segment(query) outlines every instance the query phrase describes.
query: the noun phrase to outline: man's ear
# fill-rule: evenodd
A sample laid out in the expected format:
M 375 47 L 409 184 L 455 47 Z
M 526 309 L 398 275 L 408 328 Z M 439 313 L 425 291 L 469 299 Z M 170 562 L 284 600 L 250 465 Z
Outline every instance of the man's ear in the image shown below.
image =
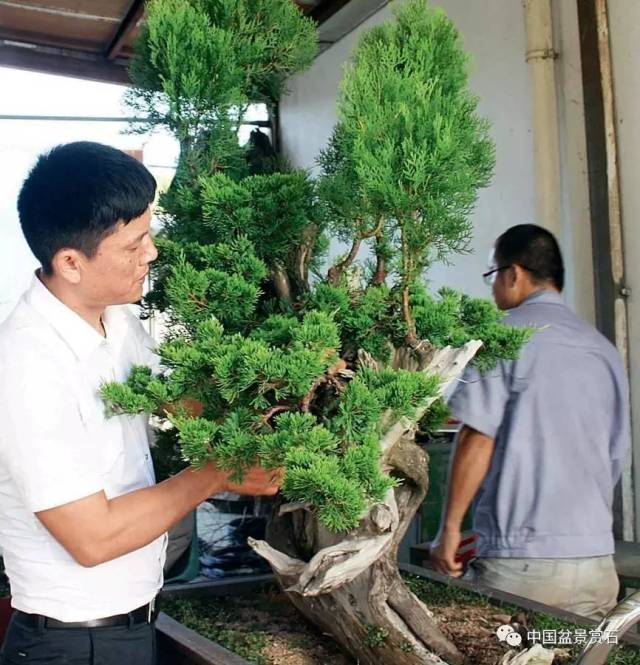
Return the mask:
M 513 264 L 512 268 L 514 272 L 514 283 L 520 285 L 524 287 L 529 288 L 535 287 L 535 284 L 532 278 L 532 274 L 527 270 L 520 266 L 521 265 Z
M 505 272 L 505 277 L 506 283 L 509 288 L 512 288 L 521 283 L 524 276 L 524 272 L 522 268 L 516 264 L 512 264 Z
M 52 260 L 53 273 L 67 282 L 71 284 L 77 284 L 80 282 L 82 273 L 82 266 L 86 259 L 78 250 L 67 248 L 63 248 L 56 253 Z

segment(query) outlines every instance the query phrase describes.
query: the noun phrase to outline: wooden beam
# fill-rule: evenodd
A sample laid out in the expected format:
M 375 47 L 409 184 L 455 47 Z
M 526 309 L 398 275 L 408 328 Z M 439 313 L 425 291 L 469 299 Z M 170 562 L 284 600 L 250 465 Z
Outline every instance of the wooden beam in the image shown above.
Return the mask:
M 106 16 L 102 14 L 93 14 L 80 10 L 76 10 L 43 6 L 39 4 L 34 4 L 26 3 L 22 0 L 18 1 L 12 0 L 0 0 L 0 7 L 4 6 L 8 8 L 28 12 L 45 14 L 58 17 L 102 22 L 119 23 L 119 18 L 112 16 Z
M 133 31 L 142 17 L 144 12 L 144 0 L 132 0 L 128 10 L 125 16 L 113 36 L 105 52 L 106 57 L 111 60 L 117 57 L 120 53 L 132 31 Z
M 100 122 L 135 123 L 145 123 L 149 122 L 147 118 L 132 116 L 91 116 L 81 115 L 77 116 L 69 115 L 41 115 L 19 114 L 0 114 L 0 120 L 19 121 L 54 122 Z
M 13 29 L 7 29 L 0 24 L 0 41 L 13 42 L 20 46 L 31 47 L 48 47 L 82 52 L 100 54 L 100 49 L 101 45 L 94 42 L 80 39 L 66 38 L 55 35 L 42 32 L 37 32 Z
M 19 46 L 0 40 L 0 65 L 20 69 L 73 77 L 90 80 L 123 84 L 129 84 L 128 72 L 124 63 L 109 61 L 99 54 L 76 52 L 66 49 L 51 47 L 42 47 L 33 45 Z

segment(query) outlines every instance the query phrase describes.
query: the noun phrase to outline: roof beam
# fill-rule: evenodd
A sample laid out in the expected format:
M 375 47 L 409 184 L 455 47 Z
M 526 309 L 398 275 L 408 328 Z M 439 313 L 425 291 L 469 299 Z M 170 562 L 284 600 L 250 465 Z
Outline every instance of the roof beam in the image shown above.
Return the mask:
M 42 32 L 32 32 L 14 29 L 7 29 L 0 25 L 0 40 L 6 42 L 10 42 L 22 47 L 38 47 L 62 49 L 85 53 L 95 53 L 99 54 L 95 44 L 79 39 L 64 38 L 59 36 L 50 35 Z
M 123 84 L 129 84 L 128 72 L 125 66 L 120 62 L 109 61 L 99 54 L 83 53 L 62 48 L 27 45 L 19 45 L 0 39 L 0 65 L 10 67 L 59 75 L 63 75 L 90 80 Z
M 24 11 L 39 13 L 67 18 L 82 19 L 93 21 L 97 21 L 115 23 L 120 23 L 117 17 L 92 14 L 78 10 L 78 11 L 32 4 L 22 1 L 18 2 L 10 0 L 0 0 L 0 7 L 3 6 Z
M 118 56 L 131 33 L 136 27 L 139 21 L 142 19 L 144 11 L 144 0 L 132 0 L 127 12 L 114 34 L 105 52 L 106 57 L 111 61 Z

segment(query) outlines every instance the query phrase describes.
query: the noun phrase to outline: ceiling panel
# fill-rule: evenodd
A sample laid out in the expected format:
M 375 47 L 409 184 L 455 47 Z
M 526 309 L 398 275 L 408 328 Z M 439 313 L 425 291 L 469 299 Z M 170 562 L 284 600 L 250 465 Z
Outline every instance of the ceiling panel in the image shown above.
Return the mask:
M 132 48 L 143 17 L 144 0 L 0 0 L 0 64 L 55 73 L 80 72 L 83 77 L 101 80 L 126 78 L 126 60 L 132 56 Z M 292 0 L 304 12 L 321 24 L 345 6 L 351 0 Z
M 74 48 L 81 48 L 93 51 L 100 51 L 119 26 L 119 19 L 113 18 L 96 20 L 78 17 L 78 15 L 63 16 L 28 9 L 11 7 L 0 4 L 0 33 L 6 38 L 11 38 L 38 43 L 64 45 Z
M 75 13 L 83 14 L 87 16 L 108 17 L 120 19 L 127 9 L 130 4 L 130 0 L 0 0 L 0 6 L 18 6 L 24 8 L 30 8 L 34 11 L 48 12 Z

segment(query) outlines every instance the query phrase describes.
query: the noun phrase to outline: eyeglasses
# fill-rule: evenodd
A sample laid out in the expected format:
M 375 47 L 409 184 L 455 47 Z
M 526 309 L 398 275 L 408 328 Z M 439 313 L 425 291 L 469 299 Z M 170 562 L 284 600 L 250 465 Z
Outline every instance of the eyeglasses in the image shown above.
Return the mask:
M 511 265 L 503 265 L 505 266 L 500 266 L 492 269 L 486 272 L 482 275 L 484 281 L 488 286 L 492 286 L 495 282 L 498 273 L 511 267 Z

